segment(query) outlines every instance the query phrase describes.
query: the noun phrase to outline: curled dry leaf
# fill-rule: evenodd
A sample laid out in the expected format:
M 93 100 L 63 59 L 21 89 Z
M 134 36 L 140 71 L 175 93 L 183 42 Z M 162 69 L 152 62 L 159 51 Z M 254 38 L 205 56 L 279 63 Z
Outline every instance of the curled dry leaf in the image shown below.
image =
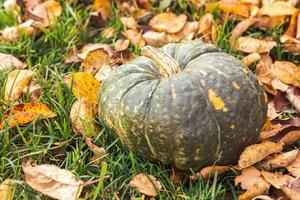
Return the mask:
M 259 12 L 259 15 L 277 16 L 281 16 L 292 15 L 295 11 L 296 13 L 297 9 L 289 3 L 284 1 L 275 1 L 275 2 L 262 7 Z
M 250 167 L 243 169 L 241 175 L 237 176 L 234 181 L 235 183 L 235 185 L 241 184 L 242 189 L 248 190 L 249 189 L 260 179 L 262 178 L 261 176 L 261 172 L 254 167 L 250 166 L 252 167 Z
M 36 32 L 36 29 L 33 27 L 35 22 L 32 20 L 28 20 L 23 23 L 19 25 L 12 27 L 8 27 L 1 31 L 2 37 L 4 40 L 9 41 L 17 41 L 19 40 L 21 36 L 26 35 L 30 36 Z
M 35 119 L 39 118 L 41 119 L 52 118 L 56 116 L 56 114 L 48 108 L 46 104 L 40 103 L 23 103 L 21 104 L 12 105 L 14 106 L 9 110 L 7 110 L 4 114 L 5 121 L 0 122 L 0 130 L 5 128 L 6 124 L 7 124 L 11 127 L 13 127 L 17 125 L 24 125 L 35 120 Z
M 117 51 L 121 51 L 127 49 L 129 45 L 130 41 L 127 39 L 118 39 L 115 44 L 115 48 Z M 144 36 L 143 38 L 145 39 Z
M 272 101 L 268 103 L 268 107 L 267 114 L 268 118 L 271 120 L 275 119 L 281 115 L 281 113 L 279 113 L 276 111 L 274 101 Z
M 297 21 L 297 25 L 296 38 L 299 39 L 300 39 L 300 12 L 298 12 Z
M 22 62 L 18 59 L 12 55 L 8 54 L 5 54 L 0 52 L 0 71 L 13 68 L 25 69 L 28 66 Z
M 294 150 L 280 154 L 277 155 L 272 158 L 269 158 L 265 160 L 258 164 L 258 167 L 267 171 L 271 171 L 277 168 L 284 167 L 286 167 L 292 163 L 292 162 L 296 160 L 298 153 L 298 149 L 297 149 L 295 150 Z
M 163 12 L 165 13 L 160 13 L 155 16 L 150 20 L 149 25 L 155 30 L 161 32 L 172 33 L 176 33 L 180 31 L 184 26 L 187 20 L 187 16 L 184 14 L 182 14 L 178 16 L 175 14 L 171 12 Z
M 271 82 L 274 78 L 274 74 L 273 63 L 272 59 L 269 55 L 265 54 L 260 54 L 261 58 L 259 62 L 256 66 L 256 74 L 258 78 L 264 85 L 271 86 Z M 266 92 L 271 92 L 271 94 L 276 94 L 276 90 L 275 92 L 273 88 L 267 88 Z M 266 87 L 265 88 L 266 90 Z
M 120 19 L 122 23 L 126 30 L 127 29 L 135 29 L 139 26 L 138 25 L 136 21 L 133 17 L 121 17 Z
M 282 174 L 278 172 L 272 173 L 264 171 L 261 171 L 261 173 L 264 179 L 273 186 L 278 189 L 280 189 L 285 186 L 288 186 L 290 182 L 294 179 L 292 176 L 286 175 L 282 175 Z
M 246 64 L 244 65 L 248 66 L 260 60 L 261 58 L 260 54 L 255 52 L 256 53 L 252 53 L 248 55 L 242 59 L 243 64 Z
M 68 86 L 72 87 L 73 93 L 76 98 L 80 99 L 84 99 L 90 104 L 96 105 L 97 103 L 97 99 L 98 91 L 100 87 L 100 82 L 97 80 L 91 75 L 85 72 L 76 72 L 76 73 L 65 76 L 65 80 Z
M 285 168 L 295 177 L 296 177 L 300 176 L 300 153 L 299 153 L 295 161 L 294 161 L 288 166 Z
M 113 55 L 113 52 L 107 44 L 91 43 L 84 45 L 82 49 L 81 48 L 81 53 L 77 54 L 77 55 L 80 59 L 84 60 L 89 52 L 97 49 L 103 49 L 107 52 L 110 57 Z
M 272 48 L 277 46 L 277 43 L 273 41 L 268 41 L 254 38 L 248 37 L 239 37 L 237 41 L 236 48 L 238 50 L 242 52 L 248 53 L 252 53 L 256 52 L 261 53 L 265 53 L 269 52 Z
M 83 62 L 82 67 L 83 65 L 83 72 L 85 72 L 93 75 L 99 71 L 99 69 L 105 65 L 109 65 L 110 61 L 110 58 L 106 50 L 99 48 L 101 49 L 96 49 L 88 52 L 86 57 Z
M 294 143 L 300 139 L 300 130 L 293 130 L 289 132 L 281 138 L 280 139 L 278 142 L 283 143 L 287 145 L 293 144 Z
M 233 30 L 231 34 L 230 40 L 231 44 L 234 44 L 237 38 L 239 38 L 248 28 L 254 24 L 257 20 L 253 18 L 248 18 L 250 19 L 246 19 L 238 23 Z
M 280 143 L 280 144 L 268 141 L 258 144 L 251 145 L 247 147 L 246 148 L 242 153 L 240 156 L 238 163 L 238 164 L 241 168 L 245 168 L 250 166 L 262 160 L 269 155 L 274 153 L 281 152 L 283 148 L 283 144 Z
M 142 35 L 142 36 L 148 45 L 150 45 L 154 47 L 160 47 L 166 44 L 167 44 L 168 41 L 167 34 L 163 32 L 147 31 L 147 32 Z
M 13 195 L 12 180 L 10 179 L 6 179 L 5 181 L 1 183 L 0 188 L 0 200 L 13 200 Z
M 126 38 L 129 39 L 132 44 L 138 48 L 140 48 L 144 46 L 145 46 L 145 41 L 142 36 L 140 32 L 139 32 L 135 29 L 130 29 L 128 30 L 123 33 Z
M 146 195 L 151 196 L 157 196 L 159 191 L 162 189 L 162 186 L 160 182 L 155 177 L 151 175 L 147 175 L 143 173 L 140 173 L 133 177 L 129 183 L 129 185 L 134 187 L 140 192 Z
M 6 84 L 5 89 L 4 100 L 7 101 L 17 101 L 25 87 L 28 85 L 31 79 L 34 74 L 34 72 L 30 70 L 21 70 L 17 69 L 9 73 Z
M 213 24 L 213 15 L 210 13 L 206 13 L 204 16 L 203 15 L 199 21 L 198 26 L 198 34 L 200 34 L 204 35 L 209 33 Z
M 95 120 L 95 116 L 96 114 L 93 109 L 93 106 L 92 106 L 84 100 L 80 99 L 75 101 L 71 109 L 70 116 L 70 118 L 74 132 L 85 136 L 89 136 L 93 135 L 96 131 L 98 129 L 94 120 Z
M 274 64 L 274 72 L 278 79 L 284 83 L 287 84 L 293 85 L 299 87 L 300 87 L 300 67 L 290 62 L 286 61 L 276 61 Z
M 262 141 L 275 135 L 280 131 L 282 130 L 283 127 L 284 126 L 278 123 L 276 124 L 272 124 L 269 119 L 269 117 L 263 128 L 259 136 L 259 141 Z
M 167 34 L 168 42 L 178 42 L 182 40 L 192 40 L 194 36 L 195 35 L 198 28 L 198 23 L 196 22 L 187 22 L 182 30 L 174 34 Z
M 81 180 L 77 180 L 74 174 L 68 170 L 62 169 L 54 165 L 46 164 L 32 166 L 29 162 L 23 165 L 23 170 L 25 174 L 25 180 L 28 185 L 34 189 L 48 196 L 56 199 L 65 200 L 74 200 L 78 198 L 81 192 L 83 185 L 82 187 L 83 182 Z
M 92 8 L 96 11 L 101 14 L 101 18 L 105 21 L 108 21 L 109 18 L 111 13 L 111 4 L 110 0 L 95 0 L 92 5 Z
M 213 178 L 216 173 L 218 174 L 222 174 L 231 170 L 231 167 L 229 166 L 209 166 L 207 167 L 206 167 L 200 170 L 199 175 L 204 179 L 206 179 Z

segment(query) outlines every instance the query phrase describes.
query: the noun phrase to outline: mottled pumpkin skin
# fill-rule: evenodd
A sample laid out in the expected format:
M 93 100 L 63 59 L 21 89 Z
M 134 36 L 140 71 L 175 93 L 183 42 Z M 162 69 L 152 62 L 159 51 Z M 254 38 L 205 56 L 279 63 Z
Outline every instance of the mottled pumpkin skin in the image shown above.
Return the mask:
M 214 45 L 197 42 L 178 44 L 168 44 L 160 49 L 173 57 L 179 64 L 182 71 L 168 78 L 163 77 L 152 60 L 143 56 L 117 68 L 103 81 L 99 101 L 99 109 L 100 117 L 108 128 L 117 136 L 126 147 L 148 159 L 160 161 L 165 164 L 173 165 L 182 170 L 197 170 L 203 167 L 214 164 L 221 165 L 235 164 L 242 150 L 247 146 L 255 142 L 264 123 L 267 109 L 262 88 L 252 73 L 237 59 L 230 55 L 223 52 Z

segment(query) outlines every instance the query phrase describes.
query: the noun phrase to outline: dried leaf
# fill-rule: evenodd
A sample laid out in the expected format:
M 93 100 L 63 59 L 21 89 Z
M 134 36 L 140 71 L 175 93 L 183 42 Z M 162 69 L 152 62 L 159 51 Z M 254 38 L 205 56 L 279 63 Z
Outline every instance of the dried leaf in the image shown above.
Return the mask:
M 293 144 L 294 143 L 300 139 L 300 130 L 293 130 L 289 132 L 281 138 L 278 142 L 283 143 L 287 145 Z
M 290 4 L 290 3 L 282 1 L 275 1 L 274 3 L 270 4 L 267 5 L 262 7 L 259 12 L 260 15 L 277 16 L 281 16 L 292 15 L 297 9 Z
M 272 101 L 268 103 L 268 106 L 267 115 L 270 120 L 272 120 L 276 118 L 281 115 L 281 113 L 277 113 L 276 109 L 275 108 L 274 101 Z
M 121 51 L 124 50 L 128 48 L 129 44 L 130 43 L 128 39 L 118 39 L 115 44 L 115 48 L 117 51 Z
M 257 182 L 244 193 L 239 196 L 238 199 L 239 200 L 249 200 L 259 195 L 261 195 L 267 192 L 269 188 L 270 185 L 262 178 L 260 177 Z
M 89 44 L 84 45 L 82 49 L 81 48 L 81 53 L 77 54 L 77 55 L 80 59 L 84 60 L 89 52 L 97 49 L 103 49 L 107 52 L 110 57 L 113 55 L 113 52 L 107 44 L 91 43 Z
M 172 33 L 176 33 L 183 29 L 184 26 L 187 20 L 187 16 L 184 14 L 182 14 L 178 16 L 175 14 L 171 12 L 163 12 L 165 13 L 160 13 L 155 16 L 150 20 L 149 25 L 154 29 L 157 31 L 161 32 Z
M 266 195 L 259 195 L 255 197 L 250 200 L 274 200 L 274 199 Z
M 198 26 L 198 34 L 200 34 L 204 35 L 209 33 L 213 24 L 213 15 L 210 13 L 206 13 L 204 16 L 203 15 L 199 21 Z
M 268 126 L 264 126 L 261 133 L 260 133 L 259 137 L 259 141 L 262 141 L 275 135 L 280 131 L 281 131 L 283 126 L 282 125 L 278 123 L 279 124 L 271 124 L 270 121 Z
M 48 196 L 56 199 L 65 200 L 74 200 L 78 198 L 81 192 L 83 185 L 82 187 L 83 182 L 81 180 L 77 180 L 74 174 L 68 170 L 62 169 L 54 165 L 47 164 L 31 166 L 30 162 L 23 165 L 23 170 L 25 174 L 25 179 L 26 183 L 34 189 Z
M 105 28 L 101 33 L 102 36 L 108 39 L 109 39 L 116 35 L 116 31 L 115 28 L 111 27 L 107 27 L 109 28 Z
M 260 60 L 261 58 L 260 54 L 256 53 L 252 53 L 248 55 L 242 59 L 242 61 L 244 64 L 244 65 L 248 66 Z
M 147 31 L 147 32 L 142 35 L 142 36 L 148 45 L 156 47 L 160 47 L 164 45 L 168 42 L 167 34 L 163 32 Z
M 182 40 L 192 40 L 198 28 L 198 22 L 186 22 L 186 23 L 183 29 L 180 31 L 174 34 L 167 34 L 168 42 L 178 42 Z
M 263 29 L 271 30 L 271 29 L 279 26 L 285 23 L 285 16 L 272 16 L 274 17 L 266 16 L 260 16 L 256 18 L 257 20 L 255 25 L 260 28 Z
M 286 186 L 282 188 L 282 190 L 290 200 L 300 200 L 300 192 L 293 190 L 293 189 Z
M 13 195 L 12 180 L 10 179 L 6 179 L 5 181 L 1 183 L 0 188 L 0 200 L 13 200 Z
M 79 99 L 84 99 L 89 103 L 95 105 L 97 105 L 98 91 L 100 87 L 100 82 L 97 80 L 91 75 L 85 72 L 78 72 L 65 76 L 65 80 L 67 84 L 70 88 L 72 85 L 73 95 Z
M 223 12 L 230 13 L 237 15 L 244 18 L 248 18 L 249 16 L 249 7 L 245 5 L 240 4 L 238 1 L 232 0 L 223 0 L 219 1 L 219 7 Z
M 28 66 L 22 62 L 18 59 L 12 55 L 8 54 L 5 54 L 0 52 L 0 73 L 3 70 L 14 68 L 24 69 Z
M 90 51 L 89 51 L 86 56 L 86 57 L 83 62 L 82 67 L 83 65 L 83 72 L 85 72 L 93 75 L 93 74 L 97 73 L 97 72 L 101 67 L 105 65 L 109 65 L 110 61 L 110 58 L 107 52 L 103 49 L 97 49 Z
M 172 167 L 172 174 L 171 179 L 173 183 L 178 184 L 182 182 L 185 176 L 184 175 L 182 171 L 173 166 Z
M 94 155 L 91 159 L 93 163 L 98 165 L 98 163 L 99 165 L 101 160 L 107 153 L 107 152 L 103 147 L 99 147 L 93 143 L 91 138 L 87 137 L 86 136 L 86 140 L 85 140 L 88 147 L 93 151 Z
M 297 22 L 297 26 L 296 37 L 298 39 L 300 39 L 300 12 L 298 12 Z
M 96 77 L 94 78 L 101 82 L 102 80 L 106 78 L 111 71 L 112 71 L 111 66 L 106 64 L 107 65 L 103 65 L 95 75 L 94 77 Z
M 273 63 L 272 59 L 269 55 L 265 54 L 262 54 L 259 62 L 256 66 L 256 74 L 261 82 L 263 83 L 271 86 L 271 82 L 274 78 L 274 74 Z
M 298 153 L 298 149 L 276 155 L 275 157 L 271 158 L 265 160 L 260 163 L 259 163 L 258 167 L 267 171 L 269 171 L 273 170 L 277 168 L 283 167 L 287 167 L 289 165 L 294 161 L 296 160 Z
M 133 17 L 121 17 L 120 19 L 122 23 L 126 30 L 127 29 L 135 29 L 139 26 L 138 25 L 136 21 Z
M 90 136 L 94 134 L 97 130 L 98 128 L 96 125 L 95 120 L 95 116 L 96 114 L 92 106 L 84 100 L 80 99 L 75 101 L 71 109 L 70 116 L 70 118 L 74 132 L 85 136 Z
M 300 113 L 300 95 L 298 94 L 296 94 L 296 88 L 292 87 L 293 88 L 289 88 L 286 92 L 286 96 L 285 96 L 297 111 L 298 112 Z
M 281 152 L 283 148 L 283 144 L 274 143 L 272 142 L 266 141 L 266 142 L 258 144 L 251 145 L 247 147 L 246 148 L 242 153 L 240 156 L 238 163 L 238 164 L 241 168 L 245 168 L 250 166 L 262 160 L 269 155 L 274 153 Z
M 18 6 L 17 0 L 6 0 L 3 4 L 4 10 L 7 12 L 12 12 L 15 16 L 19 15 L 21 10 L 19 4 Z
M 123 33 L 126 38 L 129 39 L 132 44 L 138 48 L 140 48 L 144 46 L 145 46 L 145 41 L 142 36 L 141 33 L 134 29 L 130 29 L 128 30 Z
M 23 23 L 17 26 L 12 27 L 8 27 L 1 31 L 2 37 L 4 40 L 9 41 L 17 41 L 19 40 L 21 36 L 26 35 L 31 36 L 34 32 L 35 34 L 36 30 L 33 26 L 34 25 L 34 21 L 32 20 L 28 20 Z
M 280 189 L 285 186 L 288 186 L 290 182 L 294 179 L 292 176 L 286 175 L 282 175 L 282 174 L 278 172 L 274 173 L 267 172 L 265 171 L 261 171 L 261 173 L 264 179 L 273 186 L 278 189 Z
M 288 41 L 296 36 L 297 26 L 297 24 L 298 12 L 295 12 L 292 16 L 290 22 L 290 23 L 287 29 L 284 34 L 280 37 L 280 41 L 283 43 L 287 42 Z
M 277 43 L 273 41 L 269 41 L 263 40 L 258 39 L 249 37 L 239 37 L 237 41 L 236 48 L 238 50 L 242 52 L 248 53 L 252 53 L 256 52 L 261 53 L 265 53 L 269 52 L 272 48 L 277 46 Z
M 111 2 L 108 0 L 95 0 L 92 5 L 92 8 L 96 11 L 100 13 L 103 20 L 107 21 L 110 16 L 111 12 Z
M 234 181 L 235 183 L 235 185 L 241 184 L 242 189 L 248 190 L 249 189 L 260 179 L 262 179 L 261 174 L 261 172 L 255 168 L 251 166 L 251 167 L 246 168 L 242 170 L 242 174 L 236 177 Z
M 6 123 L 7 124 L 11 127 L 13 127 L 17 125 L 24 125 L 35 120 L 35 119 L 39 118 L 41 119 L 52 118 L 56 116 L 56 114 L 48 108 L 46 104 L 40 103 L 21 103 L 23 104 L 18 104 L 13 106 L 10 110 L 7 110 L 4 114 L 5 121 L 2 121 L 0 125 L 0 130 L 5 128 Z
M 206 167 L 200 170 L 199 174 L 203 179 L 207 179 L 212 178 L 214 177 L 215 173 L 220 174 L 222 174 L 231 170 L 231 167 L 229 166 L 210 166 Z
M 4 101 L 17 101 L 22 93 L 22 92 L 24 89 L 29 83 L 31 79 L 34 74 L 34 72 L 30 70 L 21 70 L 17 69 L 9 73 L 6 84 L 5 89 Z
M 299 153 L 295 161 L 294 161 L 288 166 L 285 168 L 295 177 L 296 177 L 300 176 L 300 153 Z
M 300 87 L 300 67 L 290 62 L 286 61 L 276 61 L 274 64 L 274 72 L 278 79 L 284 83 L 287 84 L 293 85 L 299 87 Z
M 237 38 L 239 38 L 248 28 L 254 24 L 257 20 L 253 18 L 248 18 L 250 19 L 246 19 L 238 23 L 233 30 L 231 34 L 230 40 L 232 45 L 233 44 L 234 44 Z
M 129 185 L 134 187 L 140 192 L 146 195 L 151 196 L 157 196 L 159 191 L 161 191 L 162 187 L 160 182 L 153 176 L 149 175 L 145 175 L 144 173 L 140 173 L 133 177 L 129 183 Z
M 22 92 L 24 96 L 25 95 L 29 95 L 30 97 L 30 102 L 38 102 L 38 98 L 40 97 L 42 90 L 41 86 L 36 83 L 33 81 L 31 81 L 28 87 L 27 85 Z

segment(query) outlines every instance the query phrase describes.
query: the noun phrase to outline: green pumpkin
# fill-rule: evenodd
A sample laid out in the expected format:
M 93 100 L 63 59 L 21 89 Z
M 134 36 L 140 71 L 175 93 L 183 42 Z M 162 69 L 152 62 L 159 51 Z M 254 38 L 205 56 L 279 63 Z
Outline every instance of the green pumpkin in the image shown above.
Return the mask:
M 203 167 L 214 164 L 221 165 L 235 164 L 244 148 L 251 144 L 256 142 L 260 131 L 265 121 L 267 107 L 265 102 L 263 90 L 258 81 L 250 71 L 237 59 L 213 45 L 199 42 L 192 42 L 179 44 L 169 44 L 159 49 L 144 47 L 141 56 L 132 61 L 117 68 L 109 74 L 102 84 L 99 101 L 99 114 L 107 128 L 113 132 L 120 140 L 124 146 L 150 160 L 158 160 L 165 164 L 172 165 L 182 170 L 197 170 Z

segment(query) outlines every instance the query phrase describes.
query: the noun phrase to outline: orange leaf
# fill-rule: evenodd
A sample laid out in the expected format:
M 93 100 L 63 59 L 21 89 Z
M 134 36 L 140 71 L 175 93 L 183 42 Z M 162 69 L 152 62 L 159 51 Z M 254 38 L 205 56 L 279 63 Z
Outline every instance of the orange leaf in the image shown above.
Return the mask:
M 283 175 L 280 173 L 272 173 L 264 171 L 261 171 L 261 173 L 264 179 L 273 186 L 278 189 L 280 189 L 284 186 L 290 185 L 289 184 L 294 178 L 291 176 L 287 175 Z
M 111 10 L 111 2 L 108 0 L 95 0 L 92 5 L 92 7 L 94 10 L 99 12 L 100 14 L 101 12 L 101 16 L 106 22 L 110 16 Z
M 17 69 L 9 73 L 6 84 L 5 89 L 4 101 L 17 101 L 22 93 L 23 89 L 27 86 L 31 79 L 34 74 L 34 72 L 30 70 L 21 70 Z
M 228 0 L 223 0 L 219 2 L 219 7 L 223 12 L 227 12 L 235 14 L 242 17 L 247 18 L 249 17 L 249 7 L 245 5 L 240 4 L 238 1 L 232 0 L 234 1 Z
M 178 42 L 182 40 L 192 40 L 198 28 L 198 22 L 186 22 L 186 23 L 183 29 L 180 31 L 174 34 L 167 34 L 168 42 Z
M 261 172 L 255 168 L 251 166 L 252 167 L 250 167 L 243 169 L 241 175 L 237 176 L 234 181 L 235 183 L 235 185 L 241 184 L 242 189 L 244 189 L 246 190 L 252 187 L 258 180 L 259 179 L 261 179 Z
M 95 105 L 97 105 L 98 91 L 100 87 L 100 82 L 97 80 L 91 75 L 85 72 L 78 72 L 68 75 L 64 78 L 66 82 L 70 87 L 72 86 L 74 96 L 78 98 L 79 99 L 83 98 L 84 99 L 89 103 Z
M 204 16 L 203 15 L 199 21 L 198 34 L 204 34 L 202 35 L 209 33 L 213 24 L 213 15 L 210 13 L 206 13 Z
M 261 58 L 261 56 L 257 53 L 252 53 L 248 55 L 242 59 L 242 62 L 247 66 L 248 66 L 260 60 Z
M 24 125 L 35 120 L 37 118 L 44 119 L 48 118 L 52 118 L 56 116 L 56 114 L 49 109 L 46 104 L 40 103 L 21 103 L 23 104 L 18 104 L 13 106 L 12 109 L 6 111 L 4 115 L 5 119 L 0 125 L 0 130 L 4 128 L 5 128 L 6 123 L 11 127 L 13 127 L 17 125 Z
M 257 20 L 253 18 L 248 18 L 250 19 L 246 19 L 238 23 L 233 30 L 231 34 L 230 40 L 233 45 L 234 43 L 238 37 L 240 37 L 248 28 L 254 24 Z
M 93 75 L 93 74 L 97 73 L 98 70 L 105 65 L 108 65 L 110 62 L 110 58 L 108 54 L 104 49 L 100 48 L 88 52 L 85 59 L 84 60 L 82 65 L 83 67 L 83 72 L 85 72 Z
M 127 49 L 129 45 L 129 40 L 127 39 L 118 39 L 115 44 L 115 48 L 117 51 L 121 51 Z
M 248 53 L 252 53 L 256 52 L 261 53 L 265 53 L 269 52 L 272 48 L 277 46 L 277 43 L 273 41 L 269 41 L 263 40 L 258 39 L 249 37 L 242 37 L 238 38 L 236 49 L 242 52 Z
M 135 29 L 130 29 L 128 30 L 123 33 L 126 38 L 129 39 L 132 44 L 138 48 L 140 48 L 144 46 L 145 46 L 145 41 L 142 36 L 140 32 L 139 32 Z
M 207 167 L 206 167 L 200 170 L 200 176 L 204 179 L 206 179 L 213 178 L 216 173 L 218 174 L 222 174 L 231 170 L 231 167 L 229 166 L 209 166 Z
M 281 1 L 275 1 L 274 3 L 270 4 L 267 5 L 262 7 L 259 12 L 260 15 L 277 16 L 281 16 L 292 15 L 297 9 L 287 2 Z
M 294 143 L 300 139 L 300 130 L 293 130 L 289 132 L 285 135 L 278 141 L 281 143 L 285 143 L 283 144 L 289 145 Z
M 300 87 L 300 67 L 290 62 L 286 61 L 276 61 L 274 64 L 274 72 L 276 77 L 281 81 L 286 84 L 294 85 L 295 86 Z

